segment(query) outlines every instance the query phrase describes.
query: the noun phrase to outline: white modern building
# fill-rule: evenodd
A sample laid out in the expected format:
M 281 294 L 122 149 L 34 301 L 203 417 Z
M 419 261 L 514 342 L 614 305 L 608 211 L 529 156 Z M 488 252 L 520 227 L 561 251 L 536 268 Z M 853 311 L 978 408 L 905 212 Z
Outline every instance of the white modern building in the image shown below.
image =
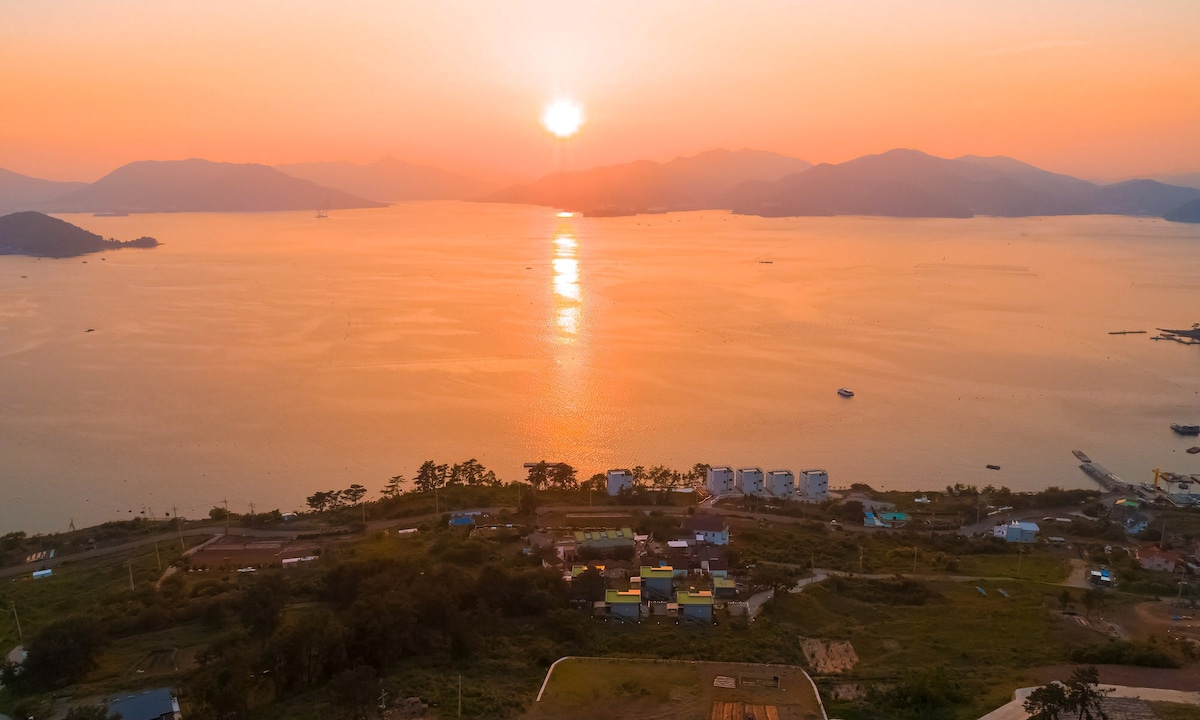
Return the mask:
M 611 469 L 606 472 L 606 484 L 607 494 L 611 496 L 617 495 L 621 490 L 632 489 L 634 482 L 634 477 L 632 472 L 627 469 Z
M 718 467 L 710 467 L 706 473 L 706 487 L 709 492 L 715 495 L 723 495 L 731 493 L 736 489 L 734 471 L 728 467 L 720 466 Z
M 828 475 L 826 471 L 819 469 L 801 470 L 799 494 L 804 502 L 817 503 L 827 500 L 829 496 L 829 490 Z
M 741 468 L 736 471 L 735 478 L 736 489 L 740 491 L 743 495 L 763 495 L 765 487 L 765 477 L 761 468 L 753 467 Z
M 795 494 L 795 476 L 793 472 L 789 470 L 772 470 L 767 473 L 766 486 L 769 493 L 776 498 L 788 500 L 792 499 Z

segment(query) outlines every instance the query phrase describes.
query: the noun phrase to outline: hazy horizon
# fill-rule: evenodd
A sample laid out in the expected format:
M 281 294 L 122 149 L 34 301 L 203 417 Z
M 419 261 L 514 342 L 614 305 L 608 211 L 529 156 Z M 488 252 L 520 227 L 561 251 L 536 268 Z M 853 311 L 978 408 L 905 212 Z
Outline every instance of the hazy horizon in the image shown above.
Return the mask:
M 602 8 L 535 1 L 502 7 L 464 3 L 361 3 L 335 13 L 320 3 L 259 2 L 226 7 L 120 0 L 100 6 L 80 2 L 9 4 L 0 10 L 0 76 L 10 99 L 0 111 L 0 167 L 45 179 L 91 181 L 132 160 L 189 158 L 267 164 L 336 161 L 371 163 L 385 156 L 502 183 L 528 180 L 563 167 L 578 169 L 644 159 L 663 161 L 716 148 L 768 150 L 822 164 L 905 146 L 943 157 L 1005 155 L 1052 171 L 1099 180 L 1197 171 L 1200 159 L 1193 128 L 1200 126 L 1199 4 L 1169 0 L 1131 6 L 1070 1 L 985 7 L 945 2 L 911 5 L 880 0 L 848 7 L 817 8 L 770 1 L 747 7 L 711 3 L 607 4 Z M 586 125 L 567 147 L 551 139 L 536 121 L 546 102 L 563 95 L 583 105 Z

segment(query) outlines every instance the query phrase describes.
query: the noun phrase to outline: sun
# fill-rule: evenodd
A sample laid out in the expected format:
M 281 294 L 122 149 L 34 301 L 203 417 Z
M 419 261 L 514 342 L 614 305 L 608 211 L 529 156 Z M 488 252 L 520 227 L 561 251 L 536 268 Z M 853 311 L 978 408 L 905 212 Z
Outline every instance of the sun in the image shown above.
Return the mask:
M 546 106 L 541 119 L 543 125 L 550 133 L 559 138 L 566 138 L 575 134 L 584 121 L 581 105 L 567 99 L 557 99 Z

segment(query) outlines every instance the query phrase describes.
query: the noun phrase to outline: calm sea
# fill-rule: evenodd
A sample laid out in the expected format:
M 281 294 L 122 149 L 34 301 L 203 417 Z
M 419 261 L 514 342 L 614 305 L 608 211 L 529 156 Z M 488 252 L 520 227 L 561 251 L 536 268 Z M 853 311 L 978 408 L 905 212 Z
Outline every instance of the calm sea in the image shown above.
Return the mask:
M 955 482 L 1029 488 L 1090 485 L 1069 451 L 1080 448 L 1127 480 L 1149 480 L 1153 468 L 1200 473 L 1200 457 L 1184 453 L 1195 442 L 1170 432 L 1171 422 L 1200 422 L 1200 348 L 1110 332 L 1200 323 L 1200 227 L 1121 217 L 943 220 L 838 218 L 768 219 L 701 213 L 599 219 L 561 218 L 542 208 L 422 202 L 314 218 L 310 213 L 142 215 L 123 218 L 63 217 L 90 230 L 125 239 L 149 233 L 166 244 L 154 250 L 123 250 L 64 261 L 0 256 L 0 528 L 47 531 L 148 512 L 201 516 L 224 498 L 234 510 L 301 509 L 308 493 L 360 483 L 377 490 L 392 474 L 411 474 L 426 459 L 449 463 L 475 457 L 506 479 L 520 479 L 526 460 L 568 461 L 586 475 L 615 466 L 707 463 L 828 470 L 834 487 L 862 481 L 883 488 L 941 488 Z M 843 385 L 857 392 L 850 401 L 835 394 Z

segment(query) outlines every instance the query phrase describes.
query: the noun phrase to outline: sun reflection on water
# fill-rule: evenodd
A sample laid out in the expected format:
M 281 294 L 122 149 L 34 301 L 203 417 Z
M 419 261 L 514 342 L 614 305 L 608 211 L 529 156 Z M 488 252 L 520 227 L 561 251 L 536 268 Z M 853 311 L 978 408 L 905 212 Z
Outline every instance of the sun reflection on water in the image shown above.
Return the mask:
M 552 260 L 553 278 L 553 291 L 555 295 L 556 313 L 556 323 L 561 332 L 561 339 L 566 342 L 573 342 L 579 331 L 582 299 L 580 284 L 579 262 L 576 256 L 578 243 L 568 229 L 561 229 L 556 234 L 554 240 L 555 254 Z

